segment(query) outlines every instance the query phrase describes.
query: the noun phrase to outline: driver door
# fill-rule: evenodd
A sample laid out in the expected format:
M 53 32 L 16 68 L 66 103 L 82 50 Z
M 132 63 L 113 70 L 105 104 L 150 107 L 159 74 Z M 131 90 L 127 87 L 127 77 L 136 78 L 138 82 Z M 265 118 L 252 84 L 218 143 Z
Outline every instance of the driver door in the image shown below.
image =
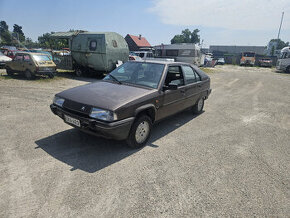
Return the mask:
M 15 58 L 13 60 L 13 64 L 11 64 L 11 66 L 12 70 L 19 71 L 21 71 L 23 62 L 23 55 L 21 54 L 16 54 Z
M 173 65 L 175 66 L 169 66 L 167 72 L 167 74 L 164 85 L 167 86 L 170 84 L 176 84 L 178 89 L 174 90 L 167 90 L 163 91 L 163 95 L 162 106 L 160 107 L 159 114 L 159 118 L 157 119 L 161 119 L 174 114 L 181 111 L 186 108 L 185 107 L 185 84 L 183 74 L 181 68 L 181 66 L 177 65 Z

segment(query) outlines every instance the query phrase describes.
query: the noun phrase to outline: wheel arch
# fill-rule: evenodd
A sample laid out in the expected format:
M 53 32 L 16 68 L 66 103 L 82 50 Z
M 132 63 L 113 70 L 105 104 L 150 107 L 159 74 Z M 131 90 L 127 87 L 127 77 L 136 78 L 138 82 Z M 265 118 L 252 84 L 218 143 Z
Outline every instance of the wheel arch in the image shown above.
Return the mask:
M 150 117 L 152 121 L 152 123 L 154 123 L 156 115 L 156 109 L 154 105 L 152 104 L 146 104 L 148 105 L 144 105 L 136 109 L 135 114 L 136 119 L 138 117 L 139 117 L 144 114 Z

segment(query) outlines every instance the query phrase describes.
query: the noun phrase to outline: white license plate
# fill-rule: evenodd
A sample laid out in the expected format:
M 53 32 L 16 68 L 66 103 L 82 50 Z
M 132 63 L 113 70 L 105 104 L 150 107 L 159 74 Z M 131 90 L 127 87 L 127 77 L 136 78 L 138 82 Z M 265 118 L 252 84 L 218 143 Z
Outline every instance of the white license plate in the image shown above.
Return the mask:
M 65 119 L 65 122 L 72 124 L 78 127 L 80 127 L 80 121 L 79 120 L 66 115 L 64 115 Z
M 45 71 L 51 71 L 53 69 L 51 68 L 44 68 Z

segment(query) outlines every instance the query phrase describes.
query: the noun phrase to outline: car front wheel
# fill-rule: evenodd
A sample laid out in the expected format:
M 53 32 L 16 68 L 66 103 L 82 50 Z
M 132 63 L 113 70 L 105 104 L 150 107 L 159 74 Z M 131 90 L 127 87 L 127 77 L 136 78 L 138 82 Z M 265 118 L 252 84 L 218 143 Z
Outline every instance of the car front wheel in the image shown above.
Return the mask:
M 26 70 L 25 73 L 25 77 L 30 80 L 35 78 L 34 74 L 30 71 L 28 70 Z
M 204 99 L 202 98 L 201 97 L 193 107 L 193 112 L 196 114 L 200 114 L 202 112 L 204 105 Z
M 133 124 L 131 130 L 128 137 L 126 141 L 127 141 L 128 146 L 134 148 L 139 148 L 145 145 L 147 142 L 150 136 L 152 127 L 152 122 L 150 118 L 146 115 L 141 115 Z

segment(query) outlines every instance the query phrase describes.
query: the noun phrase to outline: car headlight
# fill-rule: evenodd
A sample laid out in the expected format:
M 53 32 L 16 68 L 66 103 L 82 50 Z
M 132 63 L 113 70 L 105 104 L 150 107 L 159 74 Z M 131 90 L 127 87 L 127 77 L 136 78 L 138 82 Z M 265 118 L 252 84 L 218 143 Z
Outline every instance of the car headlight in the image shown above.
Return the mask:
M 62 107 L 63 103 L 64 103 L 65 99 L 55 96 L 53 100 L 53 103 L 58 106 L 61 107 Z
M 111 111 L 105 110 L 104 109 L 92 108 L 91 112 L 89 116 L 92 118 L 94 118 L 106 121 L 113 121 L 117 119 L 117 118 L 116 114 Z

